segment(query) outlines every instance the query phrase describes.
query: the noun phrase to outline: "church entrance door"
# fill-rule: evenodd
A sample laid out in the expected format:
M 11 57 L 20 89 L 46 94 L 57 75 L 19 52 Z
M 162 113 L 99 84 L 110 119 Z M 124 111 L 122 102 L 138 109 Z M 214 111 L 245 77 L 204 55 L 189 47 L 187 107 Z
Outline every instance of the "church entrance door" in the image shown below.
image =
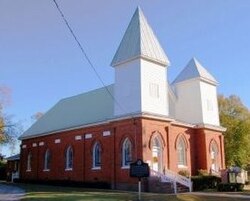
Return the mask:
M 152 153 L 152 169 L 158 172 L 161 172 L 161 174 L 163 170 L 162 151 L 162 146 L 158 138 L 156 138 L 153 140 Z

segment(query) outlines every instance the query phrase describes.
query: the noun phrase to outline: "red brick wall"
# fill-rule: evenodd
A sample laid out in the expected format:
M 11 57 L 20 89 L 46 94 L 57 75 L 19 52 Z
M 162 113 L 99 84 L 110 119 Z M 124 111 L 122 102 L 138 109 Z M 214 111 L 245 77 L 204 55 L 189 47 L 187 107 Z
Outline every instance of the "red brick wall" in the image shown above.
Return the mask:
M 212 141 L 215 141 L 218 146 L 219 156 L 218 154 L 217 163 L 220 169 L 224 169 L 225 167 L 224 154 L 224 138 L 221 132 L 217 132 L 212 130 L 206 129 L 198 129 L 196 133 L 197 133 L 196 136 L 197 140 L 195 141 L 196 145 L 197 153 L 197 159 L 198 159 L 195 170 L 196 169 L 199 170 L 199 169 L 203 169 L 208 171 L 209 173 L 211 166 L 212 162 L 211 158 L 210 145 Z
M 107 182 L 113 185 L 120 183 L 136 183 L 135 179 L 129 177 L 129 169 L 121 169 L 121 158 L 121 147 L 123 142 L 127 137 L 131 140 L 132 144 L 133 159 L 135 160 L 138 157 L 142 157 L 141 148 L 141 131 L 140 120 L 132 119 L 94 127 L 65 132 L 60 133 L 26 140 L 23 140 L 21 147 L 25 144 L 26 148 L 21 148 L 21 175 L 22 179 L 31 180 L 68 180 L 88 182 Z M 102 151 L 101 158 L 102 165 L 100 170 L 92 170 L 92 149 L 95 142 L 100 142 Z M 68 146 L 73 146 L 73 171 L 65 171 L 65 152 Z M 49 147 L 51 154 L 51 167 L 50 171 L 44 171 L 44 154 Z M 32 154 L 31 171 L 26 171 L 27 167 L 27 158 L 30 151 Z M 103 136 L 103 131 L 111 131 L 111 136 Z M 88 139 L 84 138 L 85 134 L 92 134 L 92 138 Z M 82 136 L 82 140 L 75 140 L 75 136 Z M 55 144 L 56 138 L 61 140 L 60 144 Z M 39 146 L 40 142 L 44 142 L 44 146 Z M 37 147 L 33 147 L 33 143 L 36 143 Z
M 224 168 L 224 156 L 223 137 L 221 133 L 210 130 L 198 130 L 183 126 L 174 125 L 169 122 L 147 118 L 132 118 L 127 120 L 122 120 L 97 126 L 80 129 L 24 140 L 23 139 L 21 147 L 26 146 L 25 148 L 21 148 L 21 175 L 22 179 L 31 180 L 69 180 L 87 182 L 107 182 L 111 184 L 113 188 L 122 188 L 128 184 L 136 185 L 137 180 L 129 177 L 129 169 L 122 169 L 122 144 L 125 138 L 129 138 L 132 143 L 133 160 L 140 158 L 148 162 L 152 161 L 152 151 L 150 145 L 152 138 L 156 135 L 160 136 L 163 144 L 163 164 L 165 168 L 177 172 L 181 170 L 186 170 L 194 174 L 200 169 L 209 169 L 211 165 L 209 158 L 209 144 L 213 138 L 220 146 L 220 154 L 221 167 Z M 180 168 L 177 164 L 177 160 L 176 139 L 180 136 L 184 136 L 187 148 L 187 166 Z M 94 143 L 98 141 L 101 145 L 101 169 L 97 170 L 92 170 L 92 151 Z M 65 152 L 68 146 L 73 146 L 73 171 L 65 171 Z M 49 148 L 51 152 L 51 167 L 50 171 L 44 171 L 44 158 L 45 152 Z M 26 172 L 27 164 L 27 156 L 30 151 L 32 154 L 32 164 L 31 162 L 32 171 Z M 103 136 L 103 131 L 110 131 L 111 135 L 107 136 Z M 92 138 L 85 139 L 85 134 L 92 134 Z M 75 140 L 75 136 L 81 136 L 82 140 Z M 60 139 L 61 143 L 55 144 L 55 139 Z M 44 145 L 38 145 L 44 141 Z M 31 146 L 36 143 L 36 147 Z

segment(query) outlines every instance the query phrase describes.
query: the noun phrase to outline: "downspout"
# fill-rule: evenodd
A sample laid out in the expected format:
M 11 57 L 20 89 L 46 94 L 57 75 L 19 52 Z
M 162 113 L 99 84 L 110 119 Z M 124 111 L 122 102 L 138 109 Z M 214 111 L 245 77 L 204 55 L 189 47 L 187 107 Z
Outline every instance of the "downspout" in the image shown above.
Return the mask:
M 137 119 L 133 118 L 134 131 L 135 137 L 135 154 L 137 160 L 138 158 L 137 145 L 137 133 L 136 120 Z M 142 159 L 142 156 L 138 157 Z
M 116 189 L 116 127 L 114 127 L 113 130 L 113 158 L 114 156 L 113 165 L 113 189 Z
M 170 148 L 169 143 L 170 145 L 169 140 L 169 127 L 167 127 L 165 128 L 166 132 L 167 144 L 166 142 L 167 150 L 167 169 L 170 169 Z
M 36 174 L 36 180 L 40 180 L 38 179 L 39 169 L 39 143 L 37 143 L 37 161 Z
M 87 182 L 85 181 L 86 179 L 86 174 L 85 176 L 86 172 L 86 170 L 85 172 L 86 168 L 85 153 L 85 133 L 83 136 L 83 165 L 82 163 L 83 169 L 83 182 Z
M 19 171 L 18 169 L 19 175 L 19 179 L 22 180 L 22 172 L 24 168 L 23 167 L 23 162 L 22 164 L 23 159 L 22 161 L 23 155 L 23 151 L 22 144 L 23 144 L 21 141 L 20 148 L 20 152 L 19 167 Z
M 220 142 L 220 151 L 221 165 L 220 169 L 224 169 L 224 160 L 223 153 L 224 151 L 222 143 L 223 136 L 219 136 Z

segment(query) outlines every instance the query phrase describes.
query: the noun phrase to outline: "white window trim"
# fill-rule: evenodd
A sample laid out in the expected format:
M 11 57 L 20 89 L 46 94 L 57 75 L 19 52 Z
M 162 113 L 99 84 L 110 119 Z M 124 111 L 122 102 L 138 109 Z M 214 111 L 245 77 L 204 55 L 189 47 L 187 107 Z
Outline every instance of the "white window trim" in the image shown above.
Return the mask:
M 51 170 L 49 169 L 43 169 L 43 172 L 49 172 Z
M 50 157 L 52 157 L 50 156 L 51 153 L 50 153 L 50 150 L 48 149 L 46 151 L 44 156 L 44 170 L 50 170 L 50 168 L 48 168 L 48 156 Z M 49 158 L 49 160 L 52 160 Z M 49 153 L 49 155 L 48 154 Z M 50 162 L 51 162 L 51 161 Z
M 95 158 L 95 150 L 97 145 L 99 144 L 100 147 L 100 143 L 96 142 L 93 147 L 92 150 L 92 169 L 101 169 L 101 164 L 100 162 L 100 166 L 96 166 L 95 161 L 96 163 Z M 101 155 L 100 156 L 101 158 Z
M 32 155 L 30 151 L 27 158 L 27 165 L 26 163 L 27 167 L 26 172 L 31 172 L 32 169 L 31 164 Z
M 188 169 L 187 168 L 189 167 L 186 165 L 179 165 L 178 163 L 178 168 Z
M 122 148 L 122 169 L 129 169 L 130 168 L 130 164 L 124 164 L 126 163 L 125 158 L 126 157 L 125 154 L 125 144 L 129 142 L 131 146 L 131 156 L 132 154 L 132 145 L 131 141 L 127 138 L 123 141 Z
M 126 165 L 128 166 L 122 166 L 121 169 L 130 169 L 130 165 Z
M 74 161 L 73 156 L 73 150 L 71 146 L 68 146 L 67 150 L 66 151 L 66 159 L 65 157 L 66 161 L 64 162 L 66 162 L 65 167 L 66 165 L 65 170 L 65 171 L 69 171 L 73 169 L 73 159 Z M 72 167 L 69 167 L 69 152 L 70 148 L 72 152 Z
M 101 166 L 97 166 L 99 167 L 92 167 L 92 170 L 101 170 Z
M 178 139 L 177 150 L 177 163 L 178 167 L 186 167 L 187 165 L 187 151 L 184 138 L 182 137 Z M 179 145 L 182 141 L 183 144 L 182 151 L 184 155 L 182 156 L 184 160 L 183 159 L 182 164 L 179 164 L 179 154 L 180 148 L 179 150 Z

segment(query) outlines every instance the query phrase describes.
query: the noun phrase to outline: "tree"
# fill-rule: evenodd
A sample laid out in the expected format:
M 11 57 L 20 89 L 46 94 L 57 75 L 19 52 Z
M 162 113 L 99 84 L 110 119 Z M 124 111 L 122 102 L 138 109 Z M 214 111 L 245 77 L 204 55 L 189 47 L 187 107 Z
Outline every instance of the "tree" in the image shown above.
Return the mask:
M 0 86 L 0 144 L 9 144 L 13 146 L 15 145 L 20 129 L 20 125 L 17 123 L 13 123 L 10 116 L 5 115 L 3 111 L 5 105 L 6 107 L 10 102 L 10 97 L 11 91 L 8 87 L 4 86 Z
M 13 147 L 16 142 L 18 134 L 19 134 L 20 128 L 18 124 L 19 123 L 14 123 L 12 122 L 10 117 L 9 116 L 5 116 L 0 110 L 0 144 L 13 144 Z
M 218 98 L 219 110 L 221 125 L 227 129 L 225 133 L 225 153 L 226 165 L 229 166 L 235 165 L 240 167 L 244 167 L 250 163 L 250 113 L 248 108 L 244 106 L 239 97 L 234 95 L 227 97 L 220 95 Z

